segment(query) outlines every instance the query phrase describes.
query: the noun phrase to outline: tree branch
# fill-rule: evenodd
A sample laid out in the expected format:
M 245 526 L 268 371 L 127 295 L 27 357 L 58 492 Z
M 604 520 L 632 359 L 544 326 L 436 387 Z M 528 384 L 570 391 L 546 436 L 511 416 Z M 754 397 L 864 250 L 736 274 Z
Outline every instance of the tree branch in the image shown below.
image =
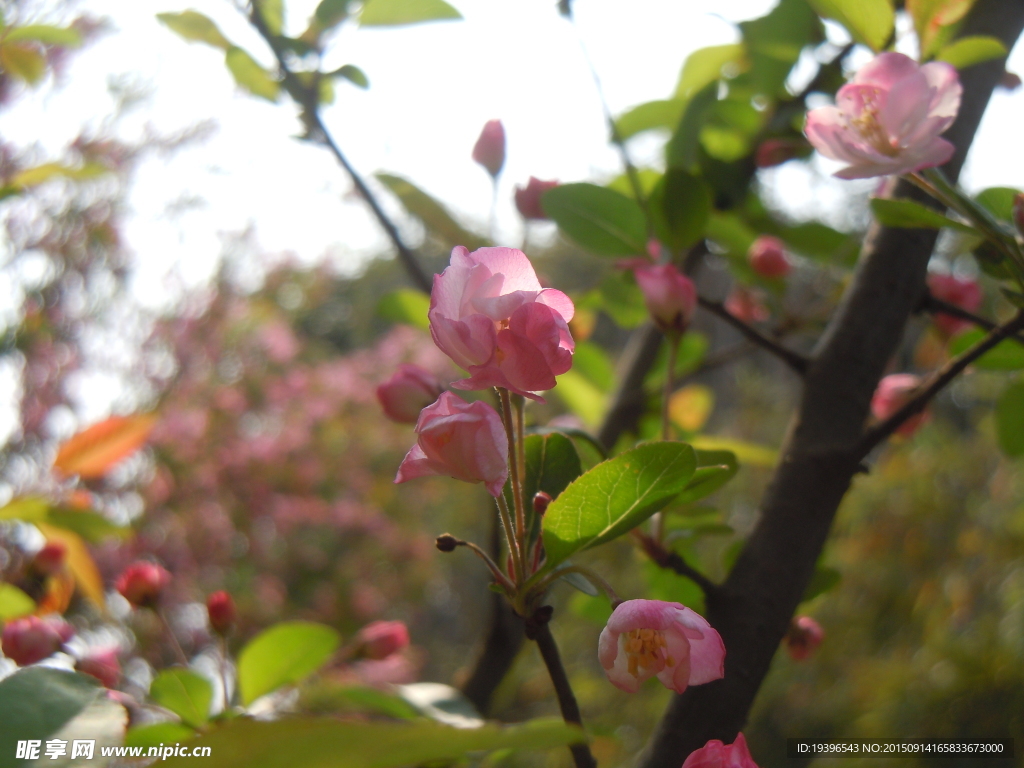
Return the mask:
M 688 564 L 682 556 L 671 550 L 667 549 L 653 538 L 645 534 L 638 529 L 634 529 L 633 534 L 645 553 L 660 567 L 672 570 L 678 574 L 688 578 L 698 585 L 706 596 L 716 597 L 721 592 L 721 587 Z
M 888 418 L 872 427 L 864 436 L 857 450 L 862 459 L 872 450 L 891 435 L 910 418 L 921 412 L 934 397 L 973 362 L 1006 338 L 1015 337 L 1016 333 L 1024 327 L 1024 311 L 1020 311 L 1014 318 L 996 327 L 982 340 L 958 356 L 949 361 L 929 378 L 928 382 L 918 389 L 911 399 Z
M 990 331 L 997 328 L 998 324 L 955 305 L 938 298 L 928 291 L 921 300 L 920 310 L 935 314 L 944 314 L 973 323 L 979 327 Z M 1012 334 L 1008 337 L 1021 344 L 1024 344 L 1024 337 L 1020 334 Z
M 770 338 L 728 311 L 722 302 L 713 301 L 702 297 L 697 297 L 700 306 L 736 329 L 750 341 L 775 355 L 801 376 L 806 373 L 809 362 L 808 358 L 783 346 L 776 341 Z

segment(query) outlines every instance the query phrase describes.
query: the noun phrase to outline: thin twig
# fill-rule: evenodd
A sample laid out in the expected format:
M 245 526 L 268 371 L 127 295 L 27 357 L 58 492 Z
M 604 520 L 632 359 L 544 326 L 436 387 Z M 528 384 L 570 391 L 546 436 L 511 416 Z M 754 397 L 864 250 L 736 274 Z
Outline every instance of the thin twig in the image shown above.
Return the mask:
M 162 626 L 178 659 L 185 667 L 189 667 L 189 660 L 178 640 L 165 614 L 162 609 L 155 608 L 154 611 L 159 619 Z
M 688 578 L 698 585 L 707 597 L 720 594 L 722 587 L 688 564 L 683 557 L 677 553 L 666 548 L 655 540 L 638 529 L 633 529 L 632 534 L 646 554 L 659 566 L 674 571 L 678 574 Z
M 697 297 L 700 306 L 734 327 L 748 339 L 778 357 L 792 369 L 799 374 L 804 375 L 810 362 L 808 358 L 794 351 L 788 349 L 762 333 L 727 310 L 722 302 L 713 301 L 702 297 Z
M 934 397 L 969 365 L 1006 338 L 1014 335 L 1024 327 L 1024 311 L 1020 311 L 1010 320 L 997 326 L 983 339 L 960 355 L 950 360 L 930 377 L 929 381 L 920 388 L 915 395 L 896 412 L 867 431 L 856 449 L 856 457 L 863 458 L 875 447 L 890 436 L 910 418 L 921 412 Z
M 662 398 L 661 420 L 662 440 L 669 440 L 671 436 L 671 429 L 669 409 L 669 404 L 674 388 L 675 369 L 680 339 L 678 335 L 668 336 L 668 364 Z
M 999 324 L 970 312 L 958 306 L 938 298 L 927 291 L 921 301 L 920 310 L 935 314 L 944 314 L 973 323 L 979 327 L 990 331 L 996 328 Z M 1024 335 L 1016 334 L 1007 337 L 1024 345 Z

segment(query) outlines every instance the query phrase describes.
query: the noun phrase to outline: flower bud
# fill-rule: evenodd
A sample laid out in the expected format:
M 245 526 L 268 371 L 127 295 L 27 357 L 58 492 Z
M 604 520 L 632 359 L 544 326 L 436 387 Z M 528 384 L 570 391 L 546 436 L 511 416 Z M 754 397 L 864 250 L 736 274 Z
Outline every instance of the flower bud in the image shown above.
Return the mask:
M 356 641 L 359 645 L 359 652 L 362 656 L 376 660 L 382 660 L 400 651 L 408 646 L 410 642 L 408 630 L 405 624 L 400 621 L 376 621 L 362 628 L 358 634 Z
M 61 649 L 64 644 L 74 635 L 74 628 L 58 617 L 42 618 L 33 615 L 7 622 L 0 637 L 0 646 L 5 655 L 20 666 L 33 664 L 49 657 Z
M 54 575 L 63 569 L 67 553 L 67 547 L 61 542 L 54 541 L 46 543 L 35 555 L 31 563 L 31 570 L 39 576 L 46 577 Z
M 435 543 L 438 550 L 445 553 L 453 552 L 459 544 L 459 540 L 450 534 L 445 533 L 436 538 Z
M 514 193 L 515 204 L 523 219 L 544 220 L 548 218 L 541 204 L 541 198 L 545 192 L 560 185 L 558 181 L 543 181 L 531 176 L 526 187 L 516 187 Z
M 805 140 L 788 138 L 770 138 L 761 143 L 758 147 L 755 154 L 755 165 L 759 168 L 767 168 L 777 166 L 792 159 L 808 156 L 813 150 Z
M 117 648 L 104 648 L 91 651 L 76 661 L 75 667 L 78 671 L 96 678 L 107 688 L 114 688 L 118 684 L 121 674 L 121 667 L 119 661 Z
M 815 620 L 807 616 L 801 616 L 796 618 L 791 622 L 789 630 L 784 640 L 789 655 L 795 660 L 799 661 L 808 658 L 824 639 L 824 630 Z
M 116 581 L 115 587 L 120 594 L 125 597 L 132 606 L 137 608 L 148 607 L 154 607 L 163 590 L 170 583 L 171 575 L 167 570 L 156 564 L 144 561 L 140 561 L 128 566 Z
M 234 625 L 237 617 L 237 611 L 235 603 L 230 594 L 225 591 L 218 591 L 209 595 L 206 604 L 210 626 L 218 635 L 225 636 L 230 632 Z
M 783 242 L 777 238 L 765 235 L 757 238 L 751 246 L 748 252 L 748 260 L 753 270 L 760 276 L 771 279 L 784 277 L 791 271 L 792 267 L 786 256 Z
M 880 381 L 871 401 L 871 412 L 875 419 L 883 421 L 893 415 L 908 402 L 921 383 L 920 377 L 912 374 L 893 374 L 885 377 Z M 927 413 L 922 412 L 910 418 L 902 424 L 896 433 L 907 438 L 917 430 L 927 419 Z
M 638 285 L 643 293 L 646 306 L 656 325 L 667 335 L 680 336 L 685 332 L 691 320 L 697 304 L 697 295 L 695 285 L 672 264 L 652 265 L 641 264 L 634 267 L 634 273 Z
M 484 167 L 492 177 L 497 177 L 503 166 L 505 159 L 505 134 L 503 126 L 500 120 L 495 119 L 489 121 L 485 124 L 472 152 L 473 160 Z
M 396 372 L 386 381 L 377 387 L 376 395 L 387 417 L 396 422 L 415 424 L 422 409 L 435 402 L 443 390 L 443 386 L 433 374 L 416 365 L 402 364 Z
M 932 272 L 927 279 L 928 288 L 934 297 L 970 312 L 976 311 L 980 305 L 983 297 L 981 289 L 977 281 Z M 940 312 L 934 315 L 933 320 L 940 332 L 947 337 L 952 337 L 973 326 L 971 321 Z
M 539 516 L 543 516 L 552 501 L 552 497 L 547 493 L 543 491 L 537 491 L 532 499 L 534 512 Z

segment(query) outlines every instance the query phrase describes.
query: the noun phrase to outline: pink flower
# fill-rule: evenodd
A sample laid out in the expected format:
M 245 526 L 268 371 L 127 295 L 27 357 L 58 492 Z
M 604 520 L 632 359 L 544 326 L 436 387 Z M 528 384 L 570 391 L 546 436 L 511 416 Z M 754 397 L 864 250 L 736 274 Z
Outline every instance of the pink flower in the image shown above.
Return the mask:
M 927 283 L 932 296 L 970 312 L 977 310 L 982 300 L 982 292 L 978 283 L 973 280 L 964 280 L 951 275 L 932 273 L 927 277 Z M 933 318 L 935 325 L 946 337 L 951 337 L 973 326 L 972 322 L 942 313 L 936 313 Z
M 638 262 L 634 267 L 635 278 L 644 296 L 645 304 L 655 323 L 667 335 L 680 335 L 685 332 L 693 316 L 697 302 L 696 286 L 672 264 L 652 265 Z
M 74 635 L 74 629 L 60 618 L 56 617 L 44 619 L 33 615 L 9 621 L 4 626 L 0 642 L 3 654 L 20 666 L 30 665 L 49 657 L 61 649 L 64 644 Z
M 654 675 L 668 688 L 681 694 L 689 685 L 706 683 L 724 676 L 725 647 L 717 631 L 700 615 L 678 603 L 637 599 L 623 602 L 614 610 L 599 638 L 599 659 L 610 681 L 620 689 L 632 693 L 638 690 L 642 682 Z
M 806 616 L 800 616 L 793 620 L 784 641 L 789 655 L 795 660 L 803 660 L 810 656 L 817 647 L 821 645 L 825 634 L 822 628 L 813 618 Z
M 545 192 L 560 185 L 558 181 L 543 181 L 531 176 L 526 187 L 516 187 L 514 193 L 515 204 L 519 212 L 524 219 L 544 220 L 548 218 L 541 204 L 541 198 Z
M 237 617 L 237 610 L 234 600 L 228 592 L 222 590 L 209 594 L 206 604 L 210 626 L 217 634 L 223 636 L 228 634 L 235 624 Z
M 452 250 L 450 266 L 435 276 L 428 315 L 432 337 L 439 348 L 457 364 L 471 374 L 470 378 L 455 382 L 452 386 L 461 389 L 506 388 L 512 392 L 542 401 L 536 392 L 554 388 L 556 376 L 570 369 L 575 346 L 567 325 L 575 313 L 572 301 L 561 291 L 542 288 L 527 257 L 520 250 L 498 247 L 482 248 L 471 253 L 462 245 Z
M 744 735 L 739 732 L 732 745 L 726 745 L 720 740 L 710 740 L 701 748 L 691 753 L 684 762 L 682 768 L 758 768 L 749 752 Z
M 423 410 L 416 425 L 417 443 L 408 453 L 399 467 L 395 482 L 400 483 L 419 477 L 430 475 L 442 475 L 469 482 L 483 482 L 494 497 L 500 493 L 508 475 L 508 442 L 501 419 L 495 410 L 483 401 L 467 403 L 449 392 L 444 392 L 436 402 Z
M 363 656 L 376 660 L 382 660 L 406 648 L 410 642 L 408 630 L 405 624 L 400 621 L 376 621 L 363 627 L 358 634 L 357 639 L 359 650 Z
M 893 374 L 885 377 L 880 381 L 871 401 L 871 412 L 875 419 L 882 421 L 888 418 L 899 410 L 911 397 L 914 392 L 921 384 L 920 378 L 912 374 Z M 923 412 L 910 418 L 897 430 L 897 434 L 904 436 L 909 436 L 915 431 L 927 420 L 928 414 Z
M 765 235 L 759 237 L 753 242 L 748 251 L 748 260 L 753 270 L 762 277 L 771 279 L 785 277 L 791 271 L 792 267 L 786 256 L 784 243 L 776 237 Z
M 762 322 L 769 319 L 770 313 L 763 303 L 758 292 L 743 286 L 736 286 L 727 298 L 724 305 L 726 310 L 736 317 L 745 322 Z
M 852 81 L 838 90 L 835 106 L 822 107 L 808 112 L 805 132 L 812 145 L 826 157 L 848 163 L 848 167 L 834 174 L 840 178 L 851 179 L 906 173 L 940 165 L 949 160 L 955 149 L 951 143 L 939 137 L 954 121 L 960 105 L 961 88 L 955 68 L 944 62 L 931 62 L 921 66 L 901 53 L 887 52 L 879 55 L 856 74 Z
M 421 410 L 435 401 L 443 390 L 443 386 L 433 374 L 418 366 L 410 364 L 402 364 L 396 372 L 386 381 L 377 387 L 376 395 L 387 417 L 399 423 L 415 423 Z
M 172 575 L 158 564 L 141 561 L 128 566 L 117 579 L 115 586 L 118 592 L 124 596 L 133 607 L 154 607 L 163 590 L 169 583 Z
M 505 134 L 503 126 L 499 119 L 489 121 L 485 124 L 472 152 L 473 160 L 483 166 L 492 177 L 497 177 L 503 166 L 505 159 Z
M 121 676 L 121 668 L 118 657 L 118 648 L 114 648 L 105 648 L 92 650 L 76 662 L 76 669 L 85 674 L 90 675 L 97 679 L 107 688 L 115 688 Z

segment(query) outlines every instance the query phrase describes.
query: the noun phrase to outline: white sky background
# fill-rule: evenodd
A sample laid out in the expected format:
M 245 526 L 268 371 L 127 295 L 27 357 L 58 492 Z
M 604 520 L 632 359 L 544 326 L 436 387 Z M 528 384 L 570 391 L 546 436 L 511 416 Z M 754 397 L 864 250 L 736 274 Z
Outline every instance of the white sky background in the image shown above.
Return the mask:
M 350 159 L 366 178 L 379 169 L 403 175 L 445 203 L 462 222 L 483 231 L 491 201 L 491 179 L 469 156 L 484 121 L 500 117 L 508 136 L 508 154 L 499 196 L 497 242 L 518 245 L 522 235 L 511 192 L 531 175 L 564 181 L 606 180 L 620 173 L 619 155 L 609 146 L 600 102 L 578 42 L 581 35 L 600 76 L 613 113 L 672 94 L 683 60 L 693 49 L 738 40 L 734 22 L 767 13 L 775 0 L 575 0 L 576 28 L 557 14 L 554 0 L 451 0 L 465 20 L 389 29 L 342 28 L 325 63 L 329 69 L 349 62 L 363 68 L 372 83 L 367 92 L 337 80 L 335 104 L 324 109 L 324 120 Z M 0 113 L 0 136 L 19 147 L 37 143 L 46 155 L 58 155 L 84 124 L 96 126 L 114 109 L 107 80 L 124 75 L 151 90 L 150 97 L 117 128 L 124 138 L 137 138 L 148 124 L 165 135 L 213 118 L 218 129 L 210 139 L 165 159 L 151 158 L 139 169 L 129 195 L 126 239 L 137 260 L 132 293 L 142 305 L 160 309 L 179 297 L 181 287 L 202 286 L 217 269 L 226 236 L 252 225 L 259 245 L 269 253 L 292 252 L 305 264 L 329 257 L 341 270 L 354 270 L 369 257 L 391 249 L 363 204 L 349 195 L 351 184 L 326 150 L 291 138 L 300 131 L 294 106 L 284 97 L 277 106 L 239 92 L 223 63 L 223 52 L 200 44 L 188 44 L 157 22 L 155 13 L 196 8 L 215 20 L 227 37 L 269 65 L 269 51 L 229 0 L 78 0 L 76 10 L 109 19 L 114 30 L 75 56 L 60 86 L 26 94 Z M 1024 157 L 1019 150 L 1024 101 L 1024 90 L 996 91 L 962 178 L 968 188 L 1024 184 Z M 777 197 L 800 216 L 824 213 L 842 203 L 845 181 L 817 179 L 800 164 L 791 163 L 766 175 Z M 304 28 L 317 0 L 288 0 L 286 31 L 296 34 Z M 658 143 L 642 137 L 630 144 L 637 159 L 654 158 Z M 111 401 L 98 381 L 90 416 L 101 417 Z M 1024 54 L 1019 46 L 1008 64 L 1010 71 L 1024 72 Z M 203 204 L 173 213 L 175 202 L 194 198 Z M 383 192 L 390 211 L 398 213 L 397 205 Z M 0 424 L 0 436 L 14 425 Z M 819 160 L 818 170 L 834 170 Z

